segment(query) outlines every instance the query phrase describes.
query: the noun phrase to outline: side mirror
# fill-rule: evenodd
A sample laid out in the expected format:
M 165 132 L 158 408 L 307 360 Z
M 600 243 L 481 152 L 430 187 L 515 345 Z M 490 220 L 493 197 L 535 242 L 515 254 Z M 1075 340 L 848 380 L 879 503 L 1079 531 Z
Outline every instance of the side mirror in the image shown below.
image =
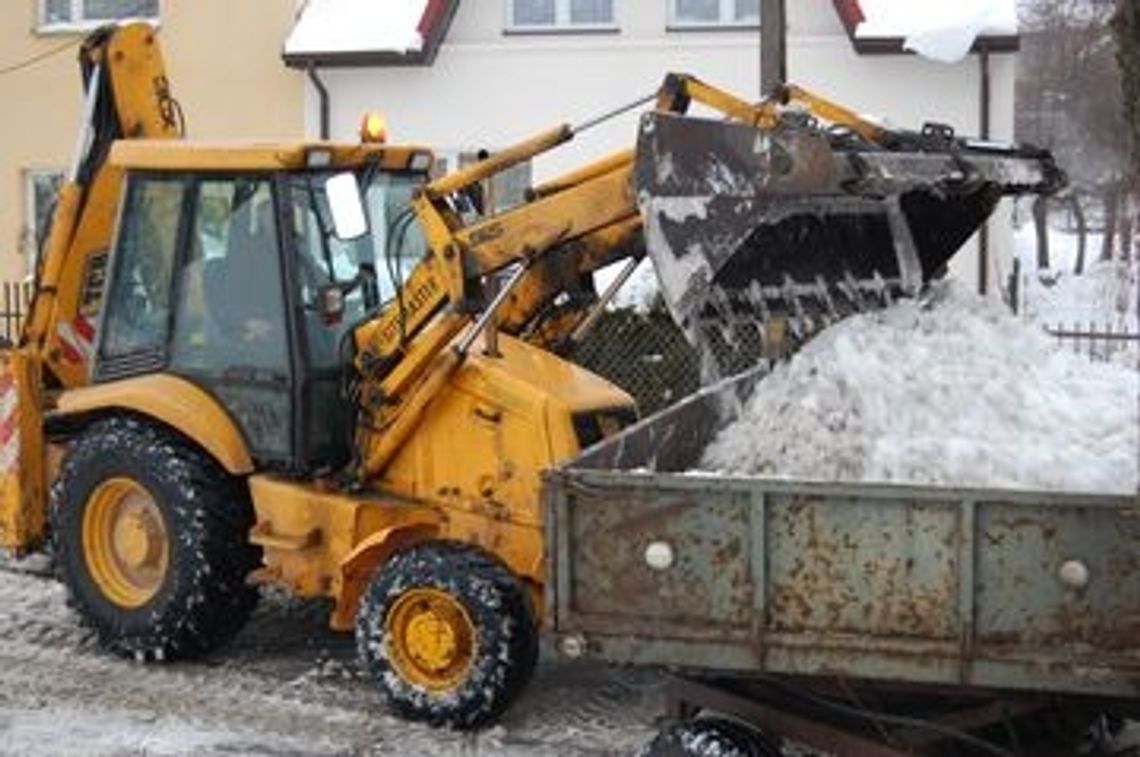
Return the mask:
M 336 237 L 342 240 L 351 240 L 363 236 L 368 230 L 363 203 L 356 177 L 352 173 L 344 172 L 335 175 L 326 180 L 324 186 Z

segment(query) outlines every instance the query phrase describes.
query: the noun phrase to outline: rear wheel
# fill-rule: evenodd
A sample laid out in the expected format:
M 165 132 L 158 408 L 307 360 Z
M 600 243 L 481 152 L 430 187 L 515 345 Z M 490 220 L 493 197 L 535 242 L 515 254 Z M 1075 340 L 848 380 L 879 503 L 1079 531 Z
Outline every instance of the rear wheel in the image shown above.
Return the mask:
M 259 552 L 246 538 L 253 521 L 251 504 L 241 482 L 230 476 L 212 459 L 171 432 L 134 418 L 124 417 L 99 422 L 88 429 L 69 448 L 53 492 L 53 531 L 57 564 L 75 607 L 86 621 L 96 629 L 103 644 L 115 652 L 140 659 L 171 659 L 199 656 L 229 639 L 242 625 L 256 602 L 256 590 L 246 585 L 245 576 L 259 564 Z
M 403 717 L 456 728 L 475 728 L 497 717 L 511 703 L 532 675 L 537 656 L 537 630 L 525 587 L 506 567 L 477 547 L 448 542 L 433 542 L 414 547 L 391 558 L 379 571 L 362 598 L 357 618 L 356 639 L 362 662 L 380 689 L 387 705 Z

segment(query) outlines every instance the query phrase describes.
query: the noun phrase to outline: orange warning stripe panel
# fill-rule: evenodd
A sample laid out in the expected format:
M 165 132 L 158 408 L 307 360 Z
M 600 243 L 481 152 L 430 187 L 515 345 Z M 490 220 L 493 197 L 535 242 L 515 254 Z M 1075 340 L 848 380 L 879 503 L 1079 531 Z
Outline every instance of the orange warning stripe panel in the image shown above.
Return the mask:
M 18 553 L 24 552 L 38 545 L 45 535 L 47 497 L 47 484 L 45 472 L 45 446 L 42 428 L 42 404 L 40 394 L 40 363 L 33 355 L 22 349 L 0 350 L 0 546 Z

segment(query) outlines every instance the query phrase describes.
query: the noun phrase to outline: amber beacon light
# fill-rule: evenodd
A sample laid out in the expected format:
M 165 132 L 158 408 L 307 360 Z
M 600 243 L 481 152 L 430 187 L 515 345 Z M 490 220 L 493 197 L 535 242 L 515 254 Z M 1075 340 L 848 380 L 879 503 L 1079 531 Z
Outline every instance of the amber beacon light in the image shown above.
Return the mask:
M 367 143 L 383 143 L 387 141 L 388 133 L 388 129 L 387 122 L 383 115 L 374 111 L 365 113 L 362 119 L 360 131 L 361 141 Z

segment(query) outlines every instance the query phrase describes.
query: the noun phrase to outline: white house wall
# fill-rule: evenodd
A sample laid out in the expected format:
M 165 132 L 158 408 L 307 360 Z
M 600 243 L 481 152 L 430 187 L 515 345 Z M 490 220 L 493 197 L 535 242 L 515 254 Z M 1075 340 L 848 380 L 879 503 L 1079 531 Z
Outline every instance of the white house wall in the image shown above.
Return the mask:
M 614 0 L 619 32 L 566 34 L 504 34 L 505 8 L 496 0 L 464 0 L 432 67 L 324 69 L 320 74 L 330 93 L 332 138 L 354 139 L 363 112 L 377 109 L 386 114 L 393 142 L 426 144 L 441 150 L 503 147 L 560 122 L 579 123 L 653 91 L 667 71 L 687 71 L 749 99 L 759 98 L 759 30 L 667 31 L 666 0 Z M 856 56 L 829 0 L 789 2 L 789 75 L 792 80 L 861 111 L 913 128 L 930 119 L 950 124 L 962 133 L 978 133 L 980 65 L 975 55 L 952 67 L 911 56 Z M 602 125 L 534 164 L 534 178 L 542 181 L 612 151 L 633 145 L 637 116 L 628 114 Z M 1011 138 L 1013 119 L 1014 63 L 1011 55 L 991 57 L 993 104 L 991 121 L 993 138 Z M 1012 235 L 995 227 L 991 245 L 1000 264 L 990 274 L 1006 274 Z M 954 271 L 968 282 L 976 282 L 976 250 L 968 249 L 955 258 Z M 310 135 L 318 132 L 319 104 L 312 86 L 307 89 L 306 122 Z

